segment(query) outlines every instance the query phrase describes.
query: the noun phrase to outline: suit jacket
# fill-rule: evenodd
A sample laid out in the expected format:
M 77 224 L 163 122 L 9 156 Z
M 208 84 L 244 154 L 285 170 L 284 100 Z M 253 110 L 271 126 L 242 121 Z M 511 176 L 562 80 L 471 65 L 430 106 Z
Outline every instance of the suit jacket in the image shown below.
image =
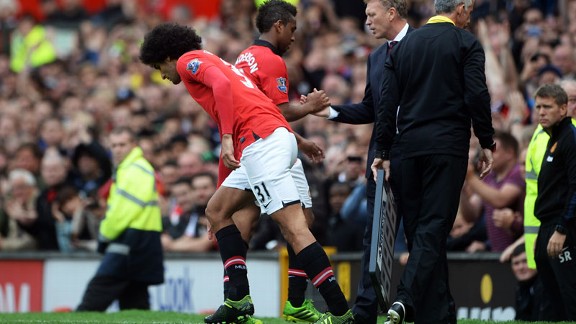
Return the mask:
M 375 122 L 377 109 L 382 95 L 382 87 L 384 79 L 384 65 L 389 51 L 387 41 L 369 55 L 367 65 L 367 81 L 365 89 L 365 94 L 362 102 L 354 104 L 336 105 L 331 107 L 340 113 L 338 116 L 331 120 L 343 123 L 354 124 L 367 124 Z M 376 133 L 374 128 L 370 141 L 366 169 L 366 178 L 372 179 L 371 165 L 375 155 L 375 137 Z M 409 26 L 407 35 L 415 29 Z
M 482 46 L 471 33 L 448 22 L 426 24 L 407 36 L 393 49 L 386 62 L 384 83 L 381 91 L 385 93 L 379 106 L 377 120 L 377 151 L 390 150 L 396 134 L 402 158 L 431 154 L 447 154 L 467 157 L 469 145 L 471 123 L 482 147 L 489 148 L 493 143 L 492 137 L 494 132 L 491 121 L 490 100 L 485 77 L 485 56 Z

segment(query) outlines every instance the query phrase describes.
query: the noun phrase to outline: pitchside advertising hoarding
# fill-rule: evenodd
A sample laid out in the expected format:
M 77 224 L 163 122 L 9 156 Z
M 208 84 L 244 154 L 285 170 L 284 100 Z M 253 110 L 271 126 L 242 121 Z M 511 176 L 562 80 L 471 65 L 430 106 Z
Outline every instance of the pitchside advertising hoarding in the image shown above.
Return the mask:
M 18 261 L 14 261 L 0 260 L 0 312 L 37 312 L 42 311 L 43 279 L 43 261 L 30 261 L 26 260 Z
M 456 303 L 458 319 L 475 319 L 501 321 L 513 320 L 515 316 L 514 308 L 516 281 L 511 271 L 509 263 L 500 263 L 496 253 L 473 254 L 461 253 L 449 254 L 448 259 L 451 292 Z M 339 283 L 346 282 L 352 287 L 350 295 L 346 295 L 351 305 L 355 301 L 356 295 L 356 290 L 360 277 L 360 260 L 348 254 L 336 254 L 331 257 Z M 391 300 L 395 298 L 396 288 L 399 283 L 403 268 L 396 257 L 392 265 Z M 345 263 L 349 263 L 347 278 L 341 278 L 338 269 Z M 314 298 L 320 300 L 319 294 L 315 294 Z
M 39 254 L 37 258 L 27 256 L 25 261 L 13 255 L 8 258 L 0 253 L 0 312 L 72 311 L 78 304 L 87 284 L 94 274 L 99 264 L 99 257 L 91 254 L 85 257 L 47 256 Z M 500 264 L 496 255 L 475 255 L 459 254 L 449 256 L 450 287 L 457 306 L 458 318 L 493 320 L 512 320 L 516 314 L 513 307 L 516 282 L 508 264 Z M 222 278 L 222 264 L 218 256 L 168 256 L 165 262 L 166 274 L 164 284 L 150 288 L 151 306 L 153 310 L 192 313 L 211 313 L 221 304 L 223 299 Z M 281 271 L 281 266 L 287 263 L 278 262 L 278 254 L 270 253 L 255 257 L 249 254 L 248 264 L 251 293 L 256 307 L 256 316 L 275 317 L 280 316 L 285 285 L 281 284 L 285 271 Z M 353 304 L 360 275 L 360 253 L 331 255 L 335 272 L 349 302 Z M 392 270 L 392 299 L 403 268 L 395 259 Z M 318 306 L 325 305 L 319 293 L 310 287 L 307 292 L 309 298 L 313 298 Z M 117 305 L 112 305 L 109 311 L 118 311 Z
M 153 286 L 149 289 L 151 306 L 152 310 L 191 313 L 212 313 L 224 301 L 222 279 L 223 273 L 221 260 L 214 258 L 209 260 L 195 259 L 193 260 L 166 260 L 165 265 L 165 281 L 163 285 Z M 99 264 L 98 260 L 47 260 L 45 267 L 45 279 L 44 283 L 45 291 L 42 310 L 47 311 L 61 311 L 72 310 L 78 305 L 87 284 L 94 274 Z M 248 261 L 251 295 L 256 306 L 256 316 L 276 317 L 279 306 L 279 298 L 270 298 L 270 296 L 279 296 L 280 292 L 278 276 L 279 271 L 278 262 L 254 260 Z M 114 303 L 108 311 L 118 311 L 118 306 Z

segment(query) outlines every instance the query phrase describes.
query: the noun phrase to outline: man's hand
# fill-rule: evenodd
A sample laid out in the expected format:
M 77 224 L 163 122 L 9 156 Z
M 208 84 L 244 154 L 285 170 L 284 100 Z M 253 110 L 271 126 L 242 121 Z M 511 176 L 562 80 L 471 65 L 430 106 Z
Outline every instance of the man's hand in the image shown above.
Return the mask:
M 302 138 L 298 144 L 298 146 L 299 150 L 303 153 L 314 163 L 318 163 L 322 162 L 325 156 L 323 151 L 317 144 L 312 141 Z
M 492 151 L 486 148 L 481 150 L 478 165 L 478 167 L 480 171 L 480 176 L 479 174 L 480 179 L 482 179 L 491 172 L 493 165 L 493 160 Z
M 53 202 L 51 206 L 51 210 L 53 218 L 58 222 L 64 222 L 65 220 L 65 216 L 60 210 L 60 204 L 57 202 Z
M 240 162 L 234 158 L 234 149 L 232 135 L 230 134 L 224 134 L 222 138 L 221 151 L 221 157 L 224 164 L 228 169 L 234 170 L 240 167 Z
M 330 106 L 330 102 L 329 98 L 323 90 L 314 89 L 314 91 L 308 94 L 303 105 L 305 105 L 309 112 L 309 113 L 314 114 Z
M 557 231 L 555 231 L 550 238 L 550 239 L 547 246 L 547 252 L 549 256 L 553 258 L 558 256 L 561 252 L 563 248 L 565 242 L 566 236 L 565 234 L 562 234 Z
M 505 229 L 510 229 L 511 226 L 515 219 L 515 214 L 513 210 L 509 208 L 504 208 L 502 209 L 495 209 L 493 213 L 493 217 L 494 225 L 497 227 Z
M 486 244 L 483 242 L 478 241 L 474 241 L 464 250 L 468 253 L 474 253 L 479 252 L 486 251 Z
M 384 160 L 380 158 L 375 158 L 372 164 L 371 168 L 373 175 L 374 181 L 377 182 L 377 173 L 378 169 L 383 169 L 385 173 L 385 181 L 389 181 L 390 169 L 390 161 L 388 160 Z

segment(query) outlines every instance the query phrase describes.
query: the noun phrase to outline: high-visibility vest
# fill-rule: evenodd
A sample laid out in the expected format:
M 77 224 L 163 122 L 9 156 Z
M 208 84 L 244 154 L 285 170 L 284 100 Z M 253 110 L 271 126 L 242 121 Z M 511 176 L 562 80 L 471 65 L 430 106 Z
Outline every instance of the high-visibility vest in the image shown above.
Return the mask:
M 158 193 L 156 189 L 156 184 L 154 170 L 150 163 L 143 158 L 142 150 L 138 147 L 133 149 L 117 168 L 107 201 L 107 209 L 106 216 L 100 226 L 100 235 L 106 240 L 110 241 L 115 239 L 129 228 L 137 230 L 162 232 L 161 213 L 158 201 Z
M 28 34 L 24 36 L 16 34 L 11 44 L 11 54 L 10 67 L 14 72 L 19 73 L 28 65 L 32 67 L 36 67 L 53 62 L 57 59 L 57 54 L 53 44 L 47 39 L 46 29 L 39 25 L 35 25 Z
M 536 269 L 536 264 L 534 258 L 534 247 L 540 223 L 534 214 L 535 204 L 538 192 L 537 178 L 539 174 L 549 138 L 549 136 L 539 124 L 536 130 L 535 130 L 527 149 L 525 165 L 526 171 L 525 177 L 526 185 L 526 192 L 524 204 L 524 231 L 526 255 L 529 268 Z

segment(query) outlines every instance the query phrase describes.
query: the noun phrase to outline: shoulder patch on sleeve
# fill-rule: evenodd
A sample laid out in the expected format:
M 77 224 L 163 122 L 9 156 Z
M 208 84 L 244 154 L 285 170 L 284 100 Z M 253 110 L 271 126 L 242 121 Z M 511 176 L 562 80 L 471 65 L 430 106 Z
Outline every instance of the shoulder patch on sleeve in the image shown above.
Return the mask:
M 188 62 L 186 69 L 190 71 L 194 74 L 197 72 L 199 68 L 201 63 L 203 63 L 198 59 L 196 58 Z
M 286 93 L 287 93 L 287 85 L 286 78 L 281 77 L 276 79 L 277 85 L 277 87 L 281 92 Z

